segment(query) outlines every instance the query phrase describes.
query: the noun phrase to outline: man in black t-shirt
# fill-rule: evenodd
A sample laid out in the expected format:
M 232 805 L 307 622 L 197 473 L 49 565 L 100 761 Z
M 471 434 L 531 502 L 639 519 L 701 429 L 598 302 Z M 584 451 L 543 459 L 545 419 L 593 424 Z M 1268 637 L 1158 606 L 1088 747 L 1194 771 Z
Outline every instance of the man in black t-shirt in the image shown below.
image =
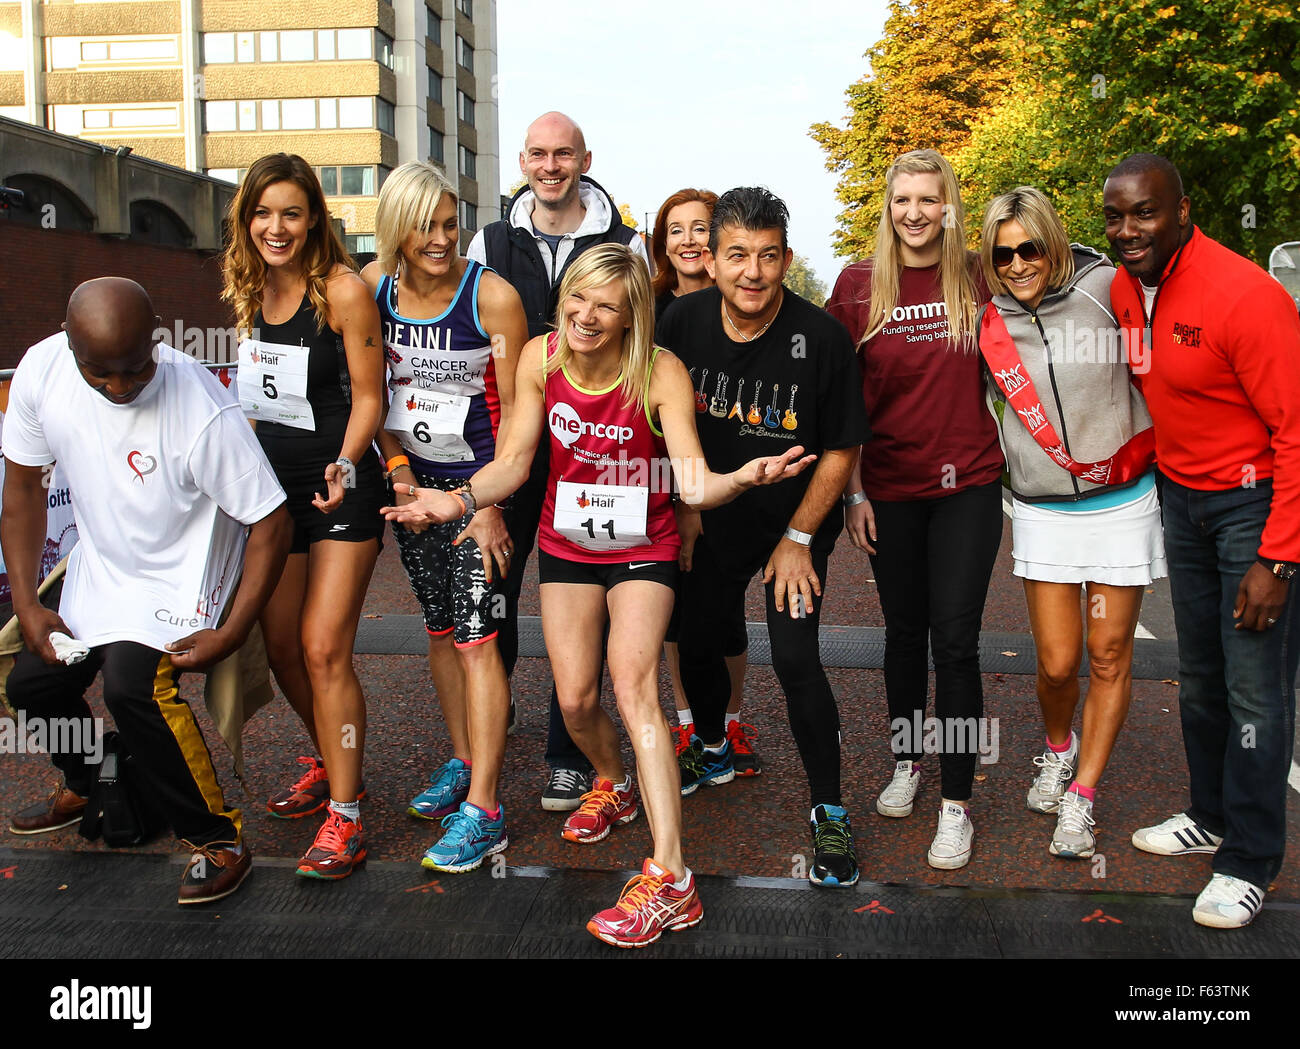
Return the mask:
M 683 549 L 693 569 L 684 576 L 679 647 L 683 685 L 695 718 L 696 734 L 681 756 L 682 794 L 733 779 L 732 752 L 723 727 L 730 687 L 719 637 L 744 626 L 744 593 L 751 577 L 763 572 L 773 666 L 786 696 L 791 725 L 810 783 L 815 860 L 808 875 L 815 884 L 850 886 L 859 878 L 850 823 L 840 798 L 839 718 L 834 697 L 821 664 L 818 643 L 820 603 L 828 556 L 844 523 L 838 499 L 860 443 L 870 438 L 851 338 L 839 322 L 781 285 L 793 255 L 787 244 L 788 213 L 785 204 L 764 188 L 739 188 L 722 195 L 713 211 L 708 269 L 717 286 L 682 297 L 670 306 L 658 327 L 658 341 L 678 355 L 704 384 L 696 421 L 706 459 L 713 470 L 733 470 L 755 456 L 777 454 L 797 443 L 820 457 L 815 469 L 779 487 L 750 490 L 726 506 L 681 518 Z

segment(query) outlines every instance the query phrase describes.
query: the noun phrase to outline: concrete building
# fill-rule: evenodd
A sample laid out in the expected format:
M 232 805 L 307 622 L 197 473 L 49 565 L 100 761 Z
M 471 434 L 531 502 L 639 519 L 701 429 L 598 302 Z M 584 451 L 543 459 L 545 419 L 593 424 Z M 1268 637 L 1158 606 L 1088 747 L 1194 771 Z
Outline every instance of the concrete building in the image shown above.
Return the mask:
M 372 252 L 378 189 L 393 166 L 412 160 L 434 159 L 459 184 L 464 245 L 476 229 L 499 216 L 495 0 L 302 0 L 290 5 L 252 0 L 0 0 L 0 114 L 235 183 L 254 159 L 268 152 L 297 152 L 317 169 L 333 214 L 344 223 L 349 250 Z

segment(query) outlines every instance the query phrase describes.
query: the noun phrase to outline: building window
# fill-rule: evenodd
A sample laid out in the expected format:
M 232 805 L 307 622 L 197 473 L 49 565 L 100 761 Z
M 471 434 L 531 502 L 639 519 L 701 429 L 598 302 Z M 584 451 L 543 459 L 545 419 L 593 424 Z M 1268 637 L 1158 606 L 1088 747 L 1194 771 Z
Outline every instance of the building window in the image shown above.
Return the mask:
M 461 228 L 467 231 L 476 231 L 478 228 L 477 213 L 477 206 L 467 202 L 462 199 L 459 203 L 459 221 Z
M 472 20 L 473 16 L 473 5 L 472 0 L 457 0 L 457 7 L 464 15 Z
M 429 132 L 429 159 L 434 162 L 440 165 L 445 165 L 444 144 L 444 137 L 443 133 L 430 127 Z
M 285 130 L 296 130 L 313 129 L 317 127 L 317 114 L 316 99 L 286 99 L 281 101 L 281 127 Z
M 394 40 L 382 31 L 375 30 L 375 57 L 380 64 L 391 70 L 395 69 L 394 50 Z
M 236 103 L 232 101 L 207 101 L 204 107 L 204 131 L 209 132 L 224 132 L 237 130 L 236 117 Z
M 434 69 L 428 68 L 428 95 L 430 100 L 439 107 L 443 107 L 443 98 L 442 81 L 438 73 Z
M 372 37 L 370 29 L 343 29 L 337 31 L 337 54 L 339 59 L 347 60 L 368 59 L 372 58 Z
M 222 168 L 218 169 L 207 169 L 206 173 L 209 177 L 237 185 L 240 182 L 239 169 L 235 168 Z
M 217 101 L 209 101 L 204 103 L 204 130 L 208 132 L 303 130 L 345 128 L 376 128 L 392 135 L 395 128 L 395 109 L 392 103 L 370 96 L 341 98 Z M 177 118 L 173 117 L 172 123 L 165 126 L 177 126 Z
M 339 114 L 338 127 L 343 128 L 370 128 L 374 126 L 373 101 L 372 97 L 353 97 L 349 98 L 340 98 L 338 110 Z
M 313 61 L 315 57 L 314 44 L 315 32 L 310 30 L 281 31 L 279 42 L 279 53 L 282 61 Z M 331 53 L 332 51 L 332 33 L 331 38 Z
M 459 118 L 471 127 L 475 126 L 475 102 L 465 92 L 457 89 L 457 113 Z
M 178 60 L 178 45 L 176 37 L 161 37 L 125 39 L 64 37 L 48 37 L 46 44 L 46 68 L 51 70 L 76 69 L 91 66 L 115 65 L 128 66 L 154 66 L 175 64 Z
M 325 196 L 374 196 L 379 188 L 376 184 L 376 167 L 372 165 L 331 165 L 316 168 Z M 380 167 L 379 172 L 380 185 L 390 169 Z
M 462 145 L 458 146 L 459 162 L 459 170 L 462 175 L 470 179 L 476 179 L 476 154 Z
M 372 255 L 376 251 L 374 234 L 345 234 L 345 247 L 350 254 L 368 253 Z
M 395 108 L 393 104 L 381 98 L 376 98 L 375 102 L 376 112 L 375 127 L 379 130 L 395 137 Z
M 436 46 L 441 47 L 441 20 L 439 14 L 432 9 L 426 8 L 427 14 L 427 34 L 428 40 Z
M 456 53 L 457 63 L 468 71 L 473 73 L 473 50 L 468 44 L 463 37 L 458 34 L 456 38 Z
M 233 63 L 235 59 L 235 42 L 233 33 L 205 33 L 203 37 L 203 55 L 205 64 L 218 64 Z

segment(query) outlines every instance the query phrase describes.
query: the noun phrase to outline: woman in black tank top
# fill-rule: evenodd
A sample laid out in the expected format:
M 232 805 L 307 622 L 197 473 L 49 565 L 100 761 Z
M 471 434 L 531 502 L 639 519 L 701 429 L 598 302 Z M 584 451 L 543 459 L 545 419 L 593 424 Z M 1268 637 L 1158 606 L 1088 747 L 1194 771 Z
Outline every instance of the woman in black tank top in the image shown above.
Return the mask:
M 270 663 L 282 691 L 301 718 L 320 756 L 298 759 L 308 770 L 287 789 L 270 799 L 267 809 L 278 818 L 303 818 L 328 807 L 325 822 L 297 869 L 302 876 L 327 879 L 345 878 L 365 857 L 358 801 L 364 792 L 361 775 L 366 720 L 364 699 L 351 659 L 362 604 L 380 546 L 383 522 L 377 511 L 384 499 L 381 469 L 371 443 L 380 419 L 384 370 L 378 310 L 331 226 L 322 190 L 311 168 L 298 156 L 275 154 L 260 158 L 249 170 L 231 206 L 223 297 L 234 305 L 241 334 L 239 380 L 241 403 L 256 423 L 258 437 L 287 495 L 295 532 L 285 569 L 261 620 Z

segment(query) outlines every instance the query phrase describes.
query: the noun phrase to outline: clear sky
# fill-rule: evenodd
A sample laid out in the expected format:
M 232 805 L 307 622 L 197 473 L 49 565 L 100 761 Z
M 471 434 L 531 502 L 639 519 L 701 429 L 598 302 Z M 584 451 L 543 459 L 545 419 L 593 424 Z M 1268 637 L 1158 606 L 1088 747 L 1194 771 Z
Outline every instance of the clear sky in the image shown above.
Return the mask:
M 499 105 L 503 192 L 520 178 L 517 159 L 526 127 L 537 114 L 556 108 L 581 124 L 594 160 L 589 174 L 632 210 L 644 230 L 666 196 L 687 185 L 721 192 L 736 185 L 762 184 L 783 198 L 791 210 L 790 246 L 806 257 L 829 289 L 846 260 L 834 256 L 830 239 L 841 207 L 834 195 L 836 176 L 825 169 L 825 155 L 806 132 L 812 123 L 827 120 L 843 126 L 847 113 L 845 88 L 868 71 L 864 53 L 881 35 L 888 12 L 886 0 L 653 0 L 497 0 Z

